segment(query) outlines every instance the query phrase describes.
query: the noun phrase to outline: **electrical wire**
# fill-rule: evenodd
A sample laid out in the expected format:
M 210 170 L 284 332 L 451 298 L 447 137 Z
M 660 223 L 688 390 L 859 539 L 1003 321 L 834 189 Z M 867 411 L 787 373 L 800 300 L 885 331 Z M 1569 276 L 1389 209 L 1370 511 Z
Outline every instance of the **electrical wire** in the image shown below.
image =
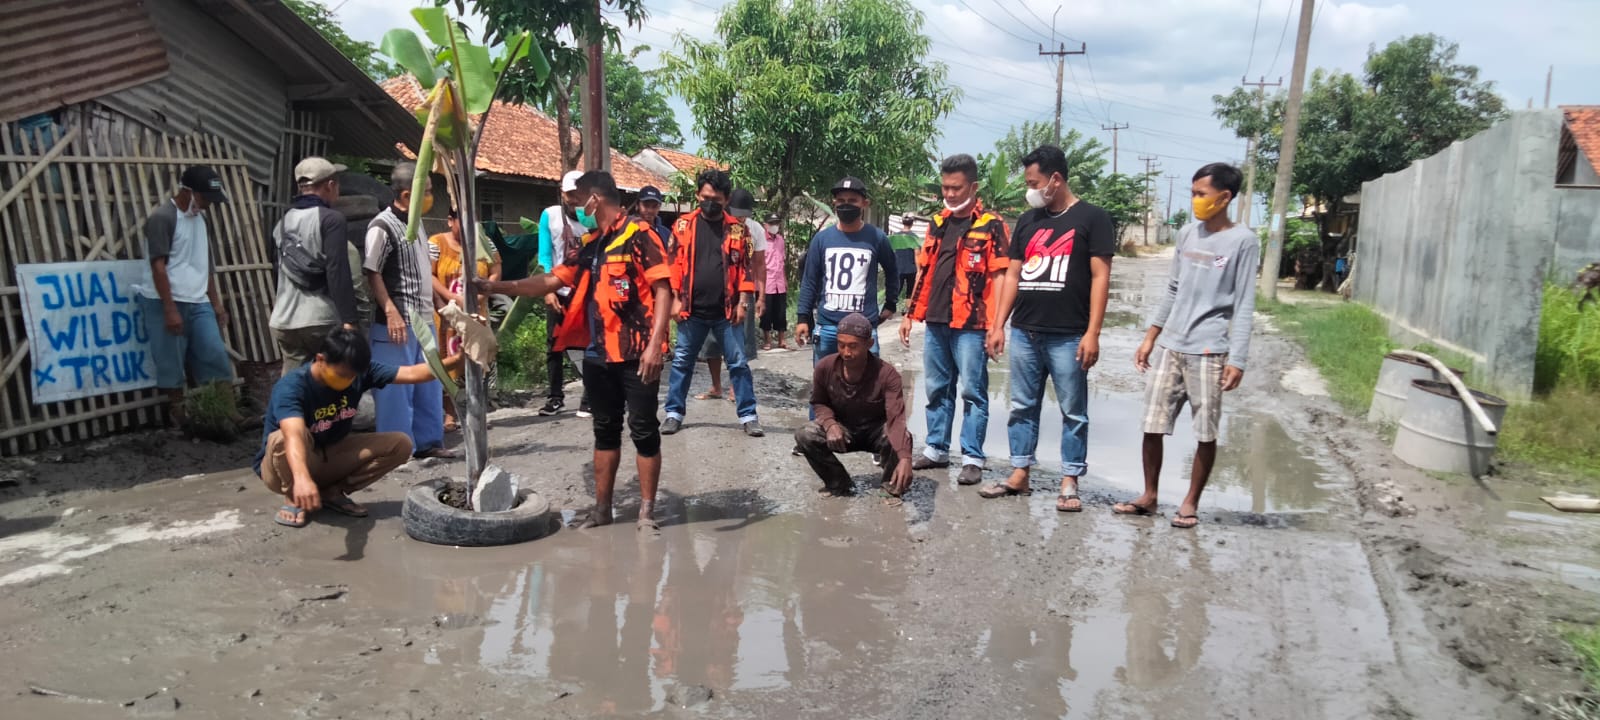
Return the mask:
M 991 0 L 991 2 L 997 6 L 1010 17 L 1021 26 L 1028 27 L 1032 27 L 1030 24 L 1018 17 L 1007 8 L 998 0 Z M 1054 43 L 1055 39 L 1034 27 L 1034 32 L 1038 34 L 1047 42 Z
M 1252 29 L 1250 50 L 1248 55 L 1246 68 L 1242 77 L 1248 77 L 1253 62 L 1253 58 L 1259 29 L 1259 23 L 1264 0 L 1258 0 L 1258 4 L 1255 16 L 1255 21 Z
M 1023 37 L 1004 28 L 979 12 L 964 0 L 957 0 L 960 4 L 986 23 L 1005 34 L 1010 36 L 1022 42 L 1031 44 L 1037 42 Z
M 1276 63 L 1280 57 L 1286 37 L 1291 18 L 1293 17 L 1296 4 L 1295 0 L 1291 0 L 1287 10 L 1278 46 L 1274 54 L 1273 60 L 1266 75 L 1272 75 L 1276 67 Z

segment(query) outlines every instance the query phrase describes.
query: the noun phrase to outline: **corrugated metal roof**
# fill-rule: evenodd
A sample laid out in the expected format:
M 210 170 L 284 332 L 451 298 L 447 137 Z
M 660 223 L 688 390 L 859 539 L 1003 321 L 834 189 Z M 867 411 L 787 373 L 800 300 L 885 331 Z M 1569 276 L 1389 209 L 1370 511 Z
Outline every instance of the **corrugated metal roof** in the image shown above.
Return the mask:
M 0 68 L 5 68 L 7 91 L 0 95 L 0 122 L 55 109 L 154 80 L 167 74 L 169 69 L 165 44 L 138 0 L 8 0 L 0 14 L 0 36 L 7 39 L 0 47 Z

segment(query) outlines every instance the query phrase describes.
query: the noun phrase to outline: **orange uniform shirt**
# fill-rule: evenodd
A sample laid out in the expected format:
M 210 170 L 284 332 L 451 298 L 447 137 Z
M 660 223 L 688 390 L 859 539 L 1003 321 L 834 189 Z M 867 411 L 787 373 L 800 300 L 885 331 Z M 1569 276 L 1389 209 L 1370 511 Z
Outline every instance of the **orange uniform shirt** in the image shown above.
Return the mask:
M 1009 235 L 1005 223 L 998 215 L 984 209 L 980 200 L 974 207 L 971 226 L 961 237 L 945 238 L 950 212 L 945 209 L 932 218 L 922 247 L 917 254 L 918 280 L 912 296 L 908 315 L 912 320 L 925 321 L 934 280 L 932 276 L 945 243 L 952 242 L 960 243 L 954 265 L 953 295 L 950 299 L 951 318 L 950 327 L 954 329 L 983 330 L 990 327 L 995 305 L 995 295 L 998 284 L 988 281 L 991 273 L 1008 269 L 1010 260 L 1008 255 Z
M 587 347 L 589 356 L 612 364 L 638 360 L 646 348 L 652 332 L 656 310 L 652 285 L 658 281 L 671 281 L 672 271 L 663 242 L 649 225 L 634 216 L 622 215 L 610 228 L 592 231 L 584 236 L 582 246 L 576 256 L 563 261 L 553 273 L 574 290 L 574 298 L 557 337 L 557 349 Z

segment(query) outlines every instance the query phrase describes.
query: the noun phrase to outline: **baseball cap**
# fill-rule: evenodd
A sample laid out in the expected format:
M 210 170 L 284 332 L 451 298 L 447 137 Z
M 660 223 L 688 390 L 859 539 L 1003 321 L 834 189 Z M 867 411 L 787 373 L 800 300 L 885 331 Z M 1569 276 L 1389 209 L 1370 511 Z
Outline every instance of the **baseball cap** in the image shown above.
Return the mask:
M 727 209 L 730 214 L 738 218 L 748 218 L 753 215 L 754 207 L 754 199 L 752 194 L 749 190 L 742 188 L 735 188 L 730 195 Z
M 228 201 L 228 196 L 224 189 L 220 178 L 214 170 L 206 166 L 194 166 L 187 169 L 182 175 L 180 181 L 183 187 L 199 194 L 211 203 L 224 203 Z
M 835 195 L 843 191 L 854 191 L 859 193 L 866 197 L 870 196 L 868 192 L 866 184 L 861 180 L 853 176 L 846 176 L 835 184 L 830 192 Z
M 871 340 L 873 332 L 873 328 L 869 320 L 863 315 L 859 313 L 851 313 L 840 320 L 836 327 L 836 334 L 841 335 L 846 335 Z
M 307 185 L 320 183 L 339 173 L 348 170 L 347 166 L 333 163 L 321 157 L 312 156 L 304 159 L 297 164 L 294 169 L 295 180 L 297 185 Z
M 766 223 L 774 224 L 779 222 L 781 217 L 776 213 L 770 213 L 766 215 L 765 220 Z
M 561 183 L 561 192 L 567 192 L 575 191 L 577 188 L 577 183 L 584 173 L 578 170 L 574 170 L 566 173 L 563 177 Z
M 662 192 L 654 186 L 648 185 L 640 188 L 638 199 L 639 203 L 649 202 L 662 203 L 664 199 Z

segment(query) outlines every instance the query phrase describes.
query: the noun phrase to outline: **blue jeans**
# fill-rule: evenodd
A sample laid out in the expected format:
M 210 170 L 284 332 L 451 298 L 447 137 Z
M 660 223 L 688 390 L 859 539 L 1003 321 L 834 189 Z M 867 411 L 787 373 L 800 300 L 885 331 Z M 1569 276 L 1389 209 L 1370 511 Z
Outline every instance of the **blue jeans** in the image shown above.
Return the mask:
M 155 366 L 157 387 L 166 391 L 184 388 L 186 368 L 192 370 L 196 381 L 201 384 L 232 380 L 232 366 L 214 310 L 208 301 L 195 303 L 175 301 L 175 305 L 183 321 L 183 332 L 179 335 L 168 334 L 165 328 L 164 309 L 161 301 L 139 295 L 138 305 L 150 342 L 151 354 Z
M 414 452 L 419 453 L 444 446 L 443 388 L 436 379 L 425 383 L 413 385 L 392 384 L 372 392 L 375 405 L 377 432 L 399 432 L 405 434 L 411 439 Z M 427 362 L 417 339 L 408 327 L 406 340 L 402 343 L 391 343 L 387 326 L 382 324 L 373 324 L 370 330 L 372 361 L 396 368 Z
M 714 333 L 721 346 L 731 385 L 735 393 L 738 418 L 741 423 L 758 419 L 753 387 L 753 377 L 745 355 L 745 326 L 725 319 L 713 321 L 690 318 L 678 322 L 676 347 L 673 354 L 665 412 L 667 417 L 681 420 L 685 417 L 687 399 L 698 355 L 708 336 Z
M 1011 407 L 1007 426 L 1012 466 L 1016 468 L 1028 468 L 1036 463 L 1035 452 L 1039 438 L 1039 422 L 1047 374 L 1054 384 L 1062 415 L 1063 428 L 1061 442 L 1062 473 L 1069 477 L 1080 477 L 1087 472 L 1086 458 L 1089 421 L 1087 415 L 1087 374 L 1075 356 L 1081 335 L 1030 332 L 1011 328 L 1009 343 L 1009 359 L 1011 390 Z
M 811 341 L 813 348 L 813 363 L 814 367 L 824 356 L 837 353 L 837 326 L 832 324 L 823 324 L 819 322 L 816 326 Z M 873 344 L 870 351 L 873 355 L 880 355 L 880 349 L 876 329 L 873 329 Z M 809 419 L 815 420 L 814 410 L 808 407 Z
M 962 418 L 961 449 L 964 464 L 982 466 L 985 460 L 984 447 L 988 417 L 986 331 L 955 329 L 944 323 L 927 323 L 926 328 L 924 354 L 925 386 L 927 395 L 926 414 L 928 436 L 924 455 L 932 460 L 942 462 L 948 460 L 955 407 L 957 375 L 960 382 L 963 405 Z

